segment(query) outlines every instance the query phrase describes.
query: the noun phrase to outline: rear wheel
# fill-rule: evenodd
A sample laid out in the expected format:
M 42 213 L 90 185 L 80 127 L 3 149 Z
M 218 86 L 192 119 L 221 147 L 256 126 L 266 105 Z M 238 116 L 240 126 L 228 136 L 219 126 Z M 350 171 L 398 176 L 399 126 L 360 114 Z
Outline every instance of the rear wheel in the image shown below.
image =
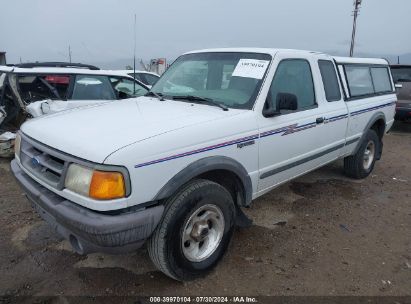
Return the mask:
M 358 150 L 355 154 L 344 159 L 344 170 L 346 175 L 350 177 L 359 179 L 367 177 L 372 171 L 376 162 L 378 153 L 380 153 L 381 145 L 380 139 L 377 134 L 374 130 L 370 129 L 367 132 Z
M 226 251 L 234 229 L 235 209 L 234 203 L 230 194 L 225 188 L 218 184 L 207 180 L 194 180 L 186 185 L 174 196 L 166 202 L 166 209 L 162 219 L 149 241 L 148 248 L 151 259 L 158 268 L 167 275 L 177 280 L 184 281 L 191 280 L 205 275 L 216 265 Z

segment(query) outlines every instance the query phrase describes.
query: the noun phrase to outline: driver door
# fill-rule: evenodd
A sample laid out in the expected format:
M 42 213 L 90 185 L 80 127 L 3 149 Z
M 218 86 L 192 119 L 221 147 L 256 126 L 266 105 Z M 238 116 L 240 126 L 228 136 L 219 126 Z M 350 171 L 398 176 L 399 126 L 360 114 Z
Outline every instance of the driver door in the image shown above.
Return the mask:
M 324 109 L 317 103 L 318 88 L 315 83 L 312 71 L 316 62 L 306 58 L 297 58 L 283 57 L 279 54 L 275 57 L 278 64 L 266 101 L 273 107 L 277 107 L 276 97 L 280 93 L 286 93 L 295 95 L 298 106 L 296 110 L 281 110 L 279 114 L 273 117 L 264 117 L 261 113 L 258 120 L 260 131 L 259 164 L 260 170 L 258 189 L 259 194 L 263 194 L 275 186 L 292 178 L 311 170 L 329 160 L 329 155 L 320 155 L 323 150 L 331 143 L 328 136 L 323 136 L 324 129 Z

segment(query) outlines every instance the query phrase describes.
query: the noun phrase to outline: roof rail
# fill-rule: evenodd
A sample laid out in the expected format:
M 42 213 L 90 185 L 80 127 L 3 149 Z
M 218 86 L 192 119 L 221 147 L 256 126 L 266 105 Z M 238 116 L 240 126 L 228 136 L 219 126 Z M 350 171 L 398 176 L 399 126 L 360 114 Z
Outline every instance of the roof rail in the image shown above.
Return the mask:
M 68 68 L 82 68 L 92 70 L 99 70 L 101 69 L 97 67 L 92 65 L 78 63 L 58 62 L 38 62 L 34 63 L 26 63 L 16 64 L 13 66 L 20 68 L 26 68 L 45 67 L 49 67 Z

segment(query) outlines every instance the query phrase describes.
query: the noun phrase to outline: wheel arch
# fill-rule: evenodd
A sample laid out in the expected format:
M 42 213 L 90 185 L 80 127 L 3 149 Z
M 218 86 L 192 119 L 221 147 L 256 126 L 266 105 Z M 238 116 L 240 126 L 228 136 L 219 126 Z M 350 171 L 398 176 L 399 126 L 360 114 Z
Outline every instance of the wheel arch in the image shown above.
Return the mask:
M 368 122 L 366 126 L 363 130 L 362 136 L 361 137 L 357 145 L 352 154 L 353 155 L 357 153 L 365 137 L 368 130 L 372 129 L 376 132 L 380 139 L 381 145 L 382 148 L 382 138 L 385 132 L 386 124 L 386 118 L 384 113 L 380 111 L 375 113 L 374 113 L 370 120 Z M 380 151 L 379 156 L 380 156 L 382 151 Z
M 165 199 L 171 196 L 186 183 L 193 179 L 198 178 L 208 179 L 224 186 L 232 194 L 234 202 L 239 206 L 249 206 L 252 200 L 252 184 L 251 179 L 247 171 L 241 163 L 231 158 L 223 156 L 213 156 L 200 159 L 192 163 L 186 167 L 169 180 L 160 190 L 153 199 L 157 201 Z

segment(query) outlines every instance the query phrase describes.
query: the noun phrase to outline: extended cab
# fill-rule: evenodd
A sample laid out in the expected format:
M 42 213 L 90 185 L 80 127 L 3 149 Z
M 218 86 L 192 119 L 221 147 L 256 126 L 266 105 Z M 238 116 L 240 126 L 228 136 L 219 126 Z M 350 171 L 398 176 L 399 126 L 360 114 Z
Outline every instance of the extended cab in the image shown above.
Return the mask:
M 155 265 L 168 276 L 178 280 L 189 280 L 205 274 L 215 266 L 226 250 L 236 225 L 246 225 L 248 221 L 240 208 L 250 205 L 253 200 L 283 183 L 338 159 L 344 159 L 344 168 L 347 175 L 354 178 L 364 178 L 369 175 L 382 152 L 384 134 L 391 128 L 394 118 L 396 96 L 388 63 L 381 59 L 336 58 L 322 53 L 294 50 L 248 49 L 215 49 L 187 53 L 178 58 L 145 97 L 64 112 L 28 121 L 22 127 L 16 141 L 16 153 L 11 165 L 13 172 L 40 215 L 70 242 L 75 251 L 83 254 L 96 251 L 119 252 L 134 250 L 148 240 L 148 251 Z

